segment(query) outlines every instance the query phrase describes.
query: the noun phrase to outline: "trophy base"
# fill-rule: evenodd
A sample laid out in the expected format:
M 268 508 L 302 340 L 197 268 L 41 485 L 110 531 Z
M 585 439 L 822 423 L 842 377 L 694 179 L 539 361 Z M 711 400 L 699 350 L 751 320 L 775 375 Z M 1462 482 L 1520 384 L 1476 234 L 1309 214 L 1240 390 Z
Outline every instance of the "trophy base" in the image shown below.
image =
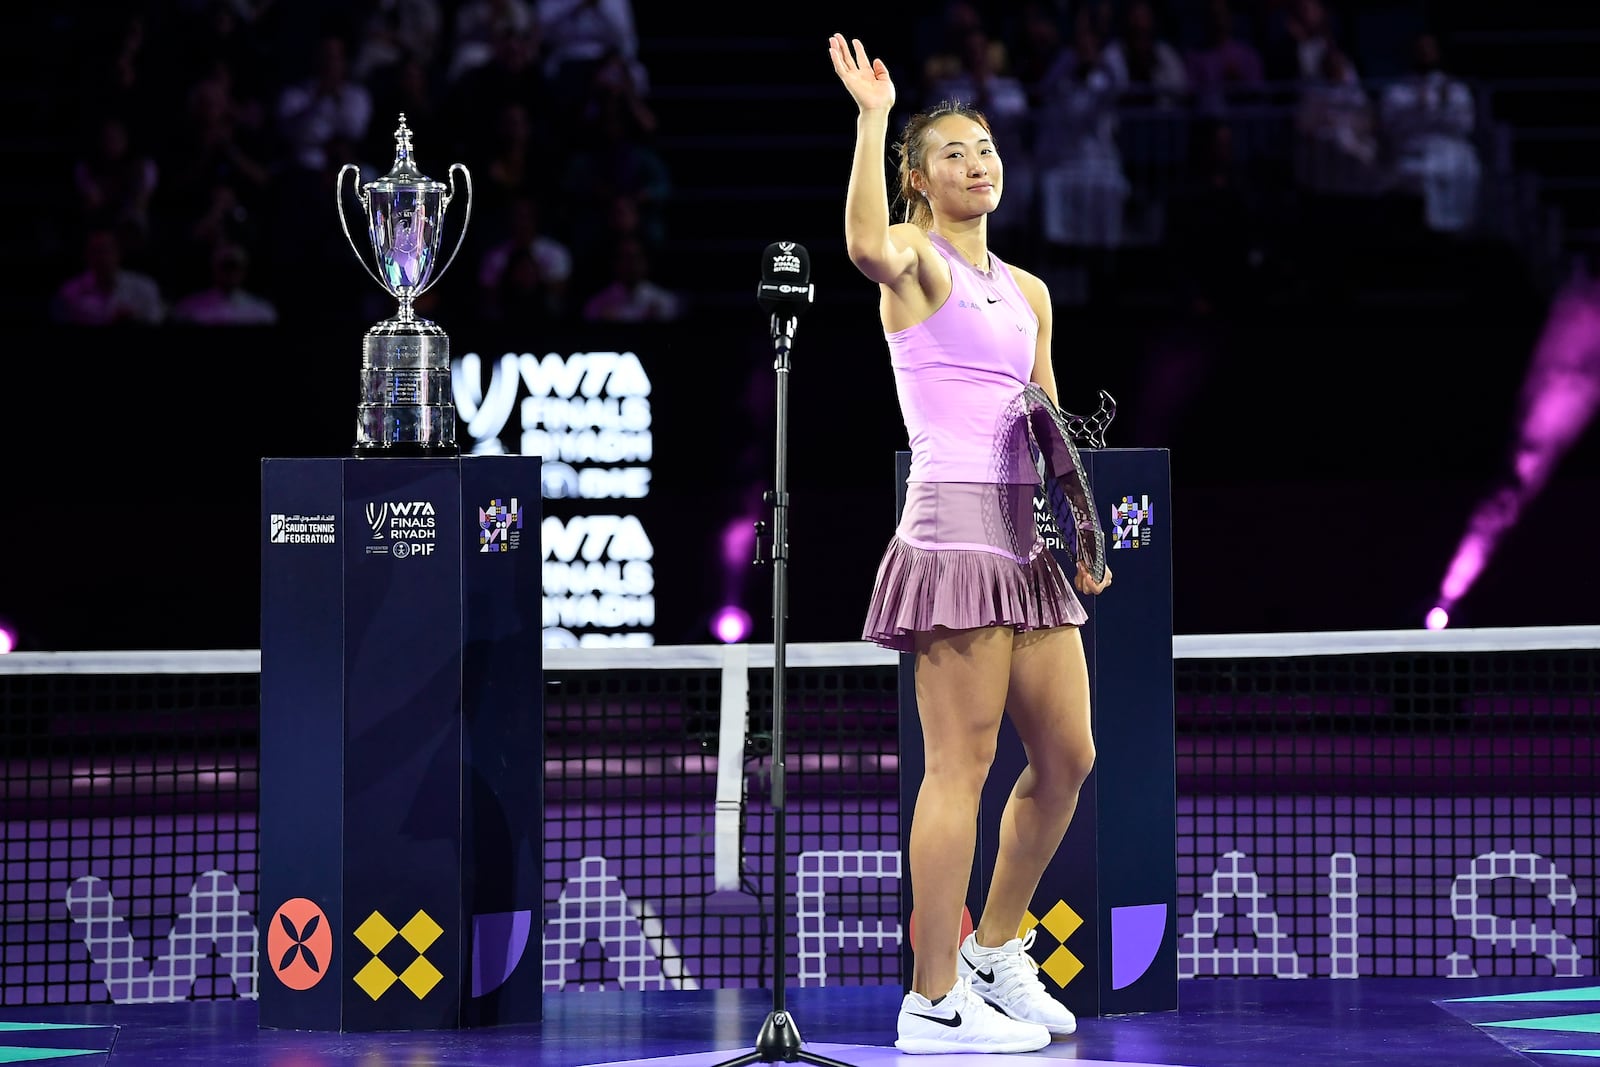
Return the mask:
M 367 333 L 364 343 L 355 450 L 357 457 L 458 456 L 455 438 L 457 415 L 451 387 L 448 337 L 433 324 L 411 320 L 404 330 L 391 330 L 392 322 L 380 323 Z
M 460 454 L 455 438 L 456 411 L 454 405 L 386 404 L 363 404 L 359 406 L 355 453 L 359 457 L 399 457 L 438 456 L 453 457 Z

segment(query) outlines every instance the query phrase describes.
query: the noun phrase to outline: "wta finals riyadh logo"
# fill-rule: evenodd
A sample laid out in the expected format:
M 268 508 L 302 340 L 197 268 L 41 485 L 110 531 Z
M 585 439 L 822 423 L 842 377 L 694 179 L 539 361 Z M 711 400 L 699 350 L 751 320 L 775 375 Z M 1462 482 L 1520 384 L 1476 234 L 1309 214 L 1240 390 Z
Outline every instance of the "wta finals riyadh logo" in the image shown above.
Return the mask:
M 801 272 L 801 265 L 800 258 L 794 254 L 796 242 L 778 242 L 779 253 L 774 255 L 772 261 L 772 269 L 774 273 L 781 272 L 797 274 Z
M 523 513 L 517 498 L 510 498 L 508 506 L 503 498 L 494 498 L 487 507 L 479 509 L 480 532 L 479 536 L 480 552 L 486 553 L 511 551 L 519 547 L 521 530 L 523 525 Z
M 1148 495 L 1142 495 L 1137 498 L 1126 494 L 1111 509 L 1112 527 L 1111 548 L 1116 549 L 1133 549 L 1150 546 L 1153 523 L 1153 511 Z

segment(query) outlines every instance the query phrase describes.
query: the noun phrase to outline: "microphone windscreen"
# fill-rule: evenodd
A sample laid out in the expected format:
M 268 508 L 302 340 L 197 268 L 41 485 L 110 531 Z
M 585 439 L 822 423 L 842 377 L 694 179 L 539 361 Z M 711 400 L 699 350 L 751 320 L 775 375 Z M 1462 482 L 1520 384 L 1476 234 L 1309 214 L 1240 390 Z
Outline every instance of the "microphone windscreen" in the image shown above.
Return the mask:
M 762 308 L 769 312 L 786 311 L 792 314 L 797 312 L 810 302 L 812 296 L 809 253 L 803 245 L 795 242 L 773 242 L 765 248 L 762 255 L 761 280 L 758 290 L 758 299 Z

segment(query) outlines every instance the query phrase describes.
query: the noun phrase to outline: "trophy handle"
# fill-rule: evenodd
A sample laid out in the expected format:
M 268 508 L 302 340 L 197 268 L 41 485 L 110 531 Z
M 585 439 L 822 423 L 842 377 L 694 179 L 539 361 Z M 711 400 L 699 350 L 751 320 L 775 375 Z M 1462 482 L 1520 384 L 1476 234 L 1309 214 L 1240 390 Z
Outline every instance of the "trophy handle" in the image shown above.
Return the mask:
M 467 194 L 465 212 L 456 244 L 449 258 L 441 268 L 416 292 L 415 296 L 420 296 L 438 282 L 453 263 L 462 246 L 470 219 L 472 200 L 472 189 L 470 173 L 464 165 L 458 162 L 451 164 L 448 173 L 451 188 L 444 198 L 440 210 L 441 220 L 449 205 L 456 195 L 455 176 L 457 169 L 462 174 Z
M 355 164 L 344 164 L 336 178 L 336 207 L 343 231 L 356 257 L 366 271 L 385 291 L 389 291 L 388 286 L 372 267 L 355 243 L 348 226 L 342 195 L 344 184 L 344 176 L 347 171 L 355 173 L 353 185 L 357 200 L 365 209 L 368 201 L 359 189 L 359 167 Z

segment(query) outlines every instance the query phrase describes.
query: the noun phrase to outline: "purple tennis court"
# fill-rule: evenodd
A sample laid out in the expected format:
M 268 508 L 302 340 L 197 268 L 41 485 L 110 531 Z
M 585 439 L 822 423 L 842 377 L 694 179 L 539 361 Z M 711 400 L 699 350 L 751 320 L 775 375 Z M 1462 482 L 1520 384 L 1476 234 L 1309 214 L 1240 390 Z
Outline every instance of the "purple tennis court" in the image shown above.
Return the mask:
M 584 652 L 547 653 L 542 915 L 508 935 L 522 954 L 470 961 L 480 994 L 518 967 L 539 966 L 544 1005 L 538 1022 L 443 1030 L 326 1033 L 260 1025 L 259 983 L 279 980 L 264 962 L 249 656 L 14 656 L 0 662 L 13 716 L 4 833 L 3 1055 L 10 1059 L 239 1064 L 713 1064 L 752 1053 L 778 971 L 804 1048 L 836 1061 L 873 1065 L 901 1058 L 892 1046 L 904 944 L 894 656 L 853 648 L 814 646 L 795 649 L 788 846 L 779 898 L 761 711 L 763 671 L 735 658 L 749 685 L 735 705 L 724 699 L 730 668 L 714 651 L 614 650 L 626 662 L 591 671 Z M 1586 630 L 1555 634 L 1438 635 L 1429 651 L 1340 648 L 1338 635 L 1301 635 L 1264 655 L 1217 656 L 1214 642 L 1178 640 L 1177 1010 L 1094 1016 L 1034 1058 L 1194 1067 L 1291 1063 L 1402 1064 L 1442 1055 L 1466 1066 L 1600 1055 L 1595 1026 L 1595 827 L 1589 706 L 1600 643 Z M 718 745 L 739 744 L 735 815 L 719 814 Z M 41 709 L 77 706 L 95 730 L 40 731 Z M 784 952 L 772 945 L 774 898 L 786 907 Z M 728 707 L 736 706 L 738 740 L 723 732 Z M 398 980 L 381 997 L 412 997 Z

